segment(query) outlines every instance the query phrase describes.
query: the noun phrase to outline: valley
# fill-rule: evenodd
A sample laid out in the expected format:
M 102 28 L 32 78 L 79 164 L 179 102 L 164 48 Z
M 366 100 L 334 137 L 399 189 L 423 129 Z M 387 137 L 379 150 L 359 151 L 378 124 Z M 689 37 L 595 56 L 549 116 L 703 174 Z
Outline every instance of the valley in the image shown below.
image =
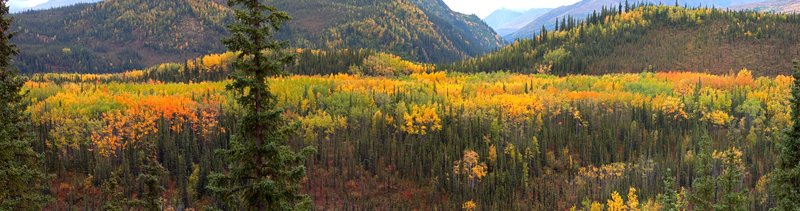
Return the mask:
M 109 0 L 93 2 L 52 0 L 10 15 L 7 1 L 0 1 L 0 172 L 0 210 L 592 210 L 792 210 L 800 206 L 800 80 L 800 14 L 796 14 L 794 1 L 739 0 L 681 1 L 668 4 L 652 1 L 583 0 L 571 5 L 544 9 L 501 8 L 485 18 L 452 10 L 453 1 L 433 0 L 175 0 L 171 1 Z

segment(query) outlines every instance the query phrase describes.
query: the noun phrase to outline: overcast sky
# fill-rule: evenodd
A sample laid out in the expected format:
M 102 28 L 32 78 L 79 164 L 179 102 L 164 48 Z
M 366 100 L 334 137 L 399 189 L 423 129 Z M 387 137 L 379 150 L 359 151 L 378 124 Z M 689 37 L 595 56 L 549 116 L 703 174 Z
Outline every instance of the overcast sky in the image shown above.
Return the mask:
M 11 8 L 11 10 L 16 10 L 25 9 L 37 6 L 44 3 L 48 2 L 48 0 L 8 0 L 8 4 Z
M 444 0 L 450 7 L 452 9 L 459 12 L 467 14 L 475 14 L 482 18 L 484 18 L 496 10 L 502 8 L 506 8 L 516 10 L 525 10 L 533 8 L 553 8 L 561 6 L 574 4 L 580 0 Z

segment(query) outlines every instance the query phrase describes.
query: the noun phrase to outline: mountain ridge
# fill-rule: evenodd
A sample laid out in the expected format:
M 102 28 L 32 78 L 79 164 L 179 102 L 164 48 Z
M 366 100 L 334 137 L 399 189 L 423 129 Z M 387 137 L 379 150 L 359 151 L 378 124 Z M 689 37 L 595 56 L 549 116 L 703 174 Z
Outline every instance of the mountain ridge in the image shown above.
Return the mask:
M 522 38 L 529 38 L 538 32 L 543 26 L 549 30 L 553 29 L 556 21 L 568 16 L 579 19 L 582 19 L 594 11 L 600 12 L 603 7 L 615 9 L 621 5 L 643 3 L 669 5 L 674 5 L 676 1 L 644 0 L 583 0 L 574 4 L 556 8 L 532 21 L 527 25 L 523 27 L 519 30 L 504 37 L 507 41 Z M 698 0 L 678 0 L 677 2 L 680 6 L 699 7 L 728 7 L 734 5 L 743 4 L 766 1 L 764 0 L 714 0 L 710 1 Z
M 792 60 L 800 57 L 800 37 L 795 36 L 800 32 L 800 14 L 777 14 L 702 8 L 696 9 L 662 5 L 658 6 L 641 6 L 621 13 L 614 10 L 608 10 L 584 22 L 572 22 L 556 31 L 550 30 L 531 39 L 517 40 L 508 46 L 486 55 L 456 63 L 445 68 L 465 72 L 480 72 L 507 71 L 524 73 L 551 72 L 558 75 L 583 74 L 628 73 L 632 72 L 696 70 L 716 74 L 724 74 L 738 71 L 744 68 L 752 70 L 754 75 L 790 74 Z
M 768 12 L 796 13 L 800 12 L 800 0 L 773 0 L 764 2 L 739 5 L 732 8 L 735 9 L 748 9 L 757 11 Z
M 22 53 L 14 64 L 24 72 L 80 72 L 89 73 L 112 72 L 149 67 L 159 63 L 181 61 L 207 54 L 221 52 L 225 49 L 219 40 L 227 35 L 226 25 L 231 21 L 231 12 L 221 0 L 182 0 L 168 1 L 122 0 L 107 0 L 102 2 L 64 7 L 49 10 L 31 11 L 15 14 L 14 29 L 20 33 L 12 41 L 22 49 Z M 358 0 L 270 0 L 270 3 L 294 17 L 278 34 L 279 38 L 289 40 L 293 47 L 315 49 L 359 49 L 364 48 L 390 52 L 408 59 L 429 62 L 450 62 L 486 53 L 501 46 L 504 41 L 477 17 L 454 12 L 440 0 L 404 0 L 382 1 Z

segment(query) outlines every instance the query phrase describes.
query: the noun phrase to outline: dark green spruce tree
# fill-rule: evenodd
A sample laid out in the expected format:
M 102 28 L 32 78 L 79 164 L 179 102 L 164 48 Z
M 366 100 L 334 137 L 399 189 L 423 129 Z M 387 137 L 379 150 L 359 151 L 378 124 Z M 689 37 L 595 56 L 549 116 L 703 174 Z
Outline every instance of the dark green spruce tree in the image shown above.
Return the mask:
M 695 209 L 700 210 L 712 210 L 714 205 L 715 183 L 713 172 L 713 165 L 711 139 L 705 130 L 698 144 L 698 145 L 694 159 L 694 178 L 692 185 L 691 193 L 689 196 L 689 200 Z
M 30 130 L 30 122 L 28 117 L 24 112 L 27 104 L 23 102 L 24 97 L 21 90 L 24 80 L 17 75 L 17 71 L 10 66 L 11 60 L 18 52 L 15 46 L 9 43 L 14 34 L 8 30 L 12 20 L 8 17 L 9 11 L 6 0 L 0 0 L 0 210 L 39 210 L 51 199 L 42 193 L 47 184 L 48 176 L 43 172 L 41 155 L 32 149 L 32 134 Z
M 105 202 L 102 207 L 103 210 L 112 211 L 120 211 L 124 210 L 124 206 L 127 201 L 121 189 L 119 173 L 120 172 L 116 171 L 112 173 L 110 178 L 103 182 L 102 187 Z
M 232 36 L 223 41 L 230 51 L 241 52 L 234 64 L 234 72 L 230 77 L 234 80 L 227 88 L 240 96 L 236 101 L 246 112 L 240 121 L 233 135 L 229 148 L 218 152 L 228 161 L 228 170 L 224 173 L 216 173 L 211 176 L 209 187 L 224 207 L 248 210 L 307 210 L 311 208 L 311 201 L 309 197 L 300 193 L 299 184 L 305 174 L 305 157 L 316 151 L 310 146 L 297 153 L 287 143 L 288 136 L 294 131 L 283 118 L 282 111 L 276 108 L 277 97 L 271 93 L 267 80 L 271 77 L 284 75 L 284 68 L 293 61 L 293 55 L 288 54 L 285 50 L 287 46 L 286 42 L 274 39 L 275 34 L 290 17 L 285 13 L 265 4 L 259 0 L 229 0 L 228 4 L 235 10 L 235 23 L 229 26 Z
M 665 177 L 663 181 L 664 187 L 664 192 L 657 195 L 656 200 L 662 205 L 662 210 L 669 211 L 676 211 L 680 210 L 678 203 L 678 192 L 675 188 L 676 184 L 675 178 L 672 174 L 671 169 L 667 169 Z
M 158 156 L 156 147 L 154 143 L 146 143 L 139 152 L 140 153 L 139 158 L 141 172 L 138 176 L 137 179 L 141 184 L 143 188 L 139 204 L 147 210 L 162 210 L 162 200 L 165 189 L 161 184 L 161 178 L 167 174 L 167 170 L 158 162 Z
M 779 160 L 777 165 L 777 169 L 773 172 L 772 177 L 773 181 L 771 186 L 777 202 L 776 210 L 800 210 L 800 80 L 795 80 L 792 89 L 792 97 L 791 101 L 792 107 L 791 115 L 794 123 L 791 129 L 787 133 L 787 135 L 780 145 L 780 149 Z M 793 75 L 795 79 L 800 79 L 800 63 L 794 60 L 794 66 Z
M 745 167 L 741 157 L 742 156 L 741 151 L 732 149 L 722 153 L 722 157 L 715 157 L 723 162 L 723 170 L 717 178 L 720 199 L 718 201 L 714 206 L 714 210 L 727 211 L 741 211 L 748 210 L 748 195 L 746 190 L 742 187 Z

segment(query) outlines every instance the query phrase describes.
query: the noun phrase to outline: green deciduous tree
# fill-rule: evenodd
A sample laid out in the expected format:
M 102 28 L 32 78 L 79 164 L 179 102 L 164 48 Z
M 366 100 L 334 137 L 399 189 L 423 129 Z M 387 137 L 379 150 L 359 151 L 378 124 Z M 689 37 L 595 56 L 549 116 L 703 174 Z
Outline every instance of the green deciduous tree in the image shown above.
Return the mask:
M 48 176 L 42 172 L 40 154 L 34 151 L 31 144 L 32 140 L 32 134 L 30 130 L 30 122 L 28 116 L 24 113 L 26 105 L 23 101 L 23 95 L 21 90 L 24 80 L 19 77 L 16 70 L 10 67 L 12 56 L 16 55 L 18 51 L 15 46 L 8 43 L 14 34 L 8 31 L 12 20 L 7 17 L 9 10 L 5 0 L 0 0 L 0 210 L 33 210 L 40 209 L 51 199 L 41 193 L 47 183 Z
M 776 198 L 778 206 L 776 209 L 781 210 L 794 210 L 800 207 L 800 80 L 795 80 L 792 89 L 792 117 L 793 125 L 780 145 L 780 153 L 777 168 L 772 175 L 773 183 L 772 188 Z M 795 79 L 800 79 L 800 63 L 794 61 L 794 73 L 793 75 Z
M 285 66 L 293 61 L 293 56 L 285 53 L 286 43 L 272 38 L 285 21 L 291 18 L 287 14 L 265 4 L 258 0 L 231 0 L 227 2 L 235 11 L 235 23 L 229 26 L 232 36 L 223 41 L 231 51 L 241 52 L 234 64 L 235 73 L 231 77 L 234 81 L 227 87 L 239 95 L 237 103 L 246 110 L 231 141 L 229 149 L 219 151 L 229 162 L 227 173 L 217 173 L 211 176 L 209 187 L 226 205 L 249 210 L 283 210 L 310 209 L 311 202 L 309 197 L 299 193 L 299 184 L 305 173 L 304 161 L 306 156 L 316 150 L 312 148 L 304 148 L 301 153 L 294 152 L 286 143 L 288 135 L 293 132 L 282 116 L 282 111 L 276 108 L 277 98 L 270 92 L 267 80 L 271 77 L 283 75 Z

